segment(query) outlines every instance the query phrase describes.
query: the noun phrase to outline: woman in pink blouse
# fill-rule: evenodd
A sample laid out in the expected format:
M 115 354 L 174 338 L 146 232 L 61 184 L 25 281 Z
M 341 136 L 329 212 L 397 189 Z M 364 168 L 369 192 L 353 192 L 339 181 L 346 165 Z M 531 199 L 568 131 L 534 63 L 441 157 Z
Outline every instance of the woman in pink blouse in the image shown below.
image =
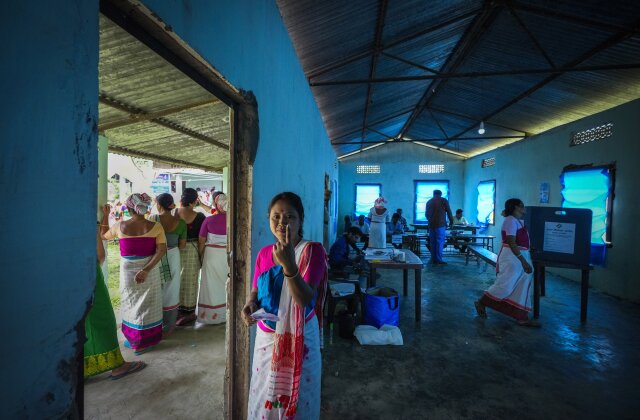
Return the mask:
M 321 244 L 303 239 L 304 210 L 300 197 L 290 191 L 275 195 L 269 206 L 270 228 L 277 242 L 262 248 L 257 257 L 252 292 L 242 312 L 246 325 L 253 325 L 260 315 L 253 315 L 260 307 L 268 318 L 259 320 L 254 351 L 248 410 L 250 419 L 269 419 L 292 418 L 319 419 L 320 408 L 322 313 L 327 281 L 327 267 L 325 251 Z
M 198 322 L 209 324 L 217 324 L 226 322 L 226 282 L 229 272 L 229 267 L 227 257 L 227 226 L 226 222 L 227 198 L 225 194 L 221 193 L 216 196 L 213 203 L 216 213 L 206 218 L 200 229 L 199 236 L 199 254 L 202 262 L 201 277 L 197 306 L 197 317 Z
M 111 240 L 119 237 L 120 251 L 121 255 L 120 276 L 122 331 L 126 339 L 125 345 L 140 354 L 159 343 L 162 337 L 162 294 L 158 264 L 167 251 L 165 232 L 160 223 L 148 221 L 144 217 L 151 203 L 151 198 L 146 194 L 132 194 L 125 203 L 131 216 L 130 220 L 117 222 L 109 229 L 102 225 L 103 239 Z

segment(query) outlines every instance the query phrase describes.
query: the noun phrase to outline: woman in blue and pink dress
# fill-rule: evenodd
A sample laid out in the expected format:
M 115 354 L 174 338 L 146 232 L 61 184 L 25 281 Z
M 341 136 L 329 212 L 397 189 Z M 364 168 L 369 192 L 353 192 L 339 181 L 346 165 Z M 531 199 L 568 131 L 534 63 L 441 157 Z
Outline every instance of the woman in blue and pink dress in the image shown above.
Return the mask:
M 505 218 L 501 228 L 502 244 L 498 257 L 496 281 L 475 304 L 478 315 L 483 318 L 487 318 L 486 307 L 493 309 L 515 319 L 519 325 L 540 327 L 539 321 L 529 318 L 529 313 L 531 309 L 532 265 L 529 250 L 530 245 L 528 232 L 521 219 L 525 213 L 524 203 L 520 199 L 512 198 L 505 202 L 505 208 L 502 214 Z
M 259 308 L 278 317 L 277 321 L 263 320 L 258 321 L 252 367 L 248 411 L 248 419 L 319 419 L 320 414 L 322 311 L 327 281 L 327 270 L 326 255 L 322 244 L 303 239 L 304 210 L 300 197 L 293 193 L 285 192 L 274 196 L 269 207 L 270 228 L 277 242 L 261 249 L 257 257 L 252 291 L 241 314 L 248 326 L 257 322 L 250 316 Z
M 120 251 L 121 255 L 120 276 L 122 331 L 126 339 L 125 345 L 140 354 L 157 344 L 161 341 L 163 316 L 162 307 L 163 299 L 158 264 L 167 251 L 165 232 L 160 223 L 148 221 L 144 217 L 151 203 L 151 198 L 146 194 L 132 194 L 125 203 L 132 219 L 115 223 L 110 229 L 103 228 L 103 238 L 109 240 L 119 238 Z
M 197 306 L 197 321 L 206 324 L 217 324 L 226 322 L 226 283 L 229 272 L 229 267 L 227 257 L 227 221 L 226 217 L 227 203 L 227 196 L 222 193 L 216 196 L 213 203 L 216 213 L 206 218 L 200 229 L 199 236 L 199 253 L 202 261 L 201 278 Z

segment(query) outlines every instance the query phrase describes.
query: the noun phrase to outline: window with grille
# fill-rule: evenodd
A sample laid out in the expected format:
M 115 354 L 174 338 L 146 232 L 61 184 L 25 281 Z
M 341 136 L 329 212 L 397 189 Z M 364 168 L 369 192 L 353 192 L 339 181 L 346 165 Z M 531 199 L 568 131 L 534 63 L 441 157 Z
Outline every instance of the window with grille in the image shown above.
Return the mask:
M 483 168 L 490 167 L 495 165 L 495 157 L 489 157 L 491 158 L 482 159 L 481 163 L 481 167 Z
M 495 224 L 495 211 L 496 189 L 496 180 L 490 180 L 488 181 L 483 181 L 478 184 L 477 191 L 477 223 L 483 226 Z
M 355 184 L 355 207 L 354 211 L 355 217 L 362 215 L 367 217 L 372 206 L 373 207 L 376 199 L 381 196 L 381 184 Z
M 420 165 L 419 166 L 419 173 L 428 173 L 426 174 L 442 173 L 444 172 L 445 168 L 444 164 L 422 164 Z
M 356 173 L 361 174 L 379 174 L 380 172 L 380 165 L 357 165 L 356 169 Z
M 584 208 L 592 210 L 591 264 L 601 265 L 605 263 L 606 247 L 612 243 L 611 225 L 614 191 L 614 181 L 615 165 L 607 165 L 609 166 L 572 169 L 566 169 L 560 177 L 562 188 L 562 207 L 573 208 Z
M 607 123 L 584 131 L 576 132 L 571 133 L 571 137 L 570 146 L 576 146 L 607 138 L 611 136 L 613 131 L 613 123 Z
M 438 190 L 442 191 L 442 198 L 449 199 L 449 180 L 427 181 L 419 181 L 414 181 L 415 186 L 414 195 L 414 224 L 426 224 L 427 220 L 425 214 L 427 201 L 433 198 L 433 191 Z

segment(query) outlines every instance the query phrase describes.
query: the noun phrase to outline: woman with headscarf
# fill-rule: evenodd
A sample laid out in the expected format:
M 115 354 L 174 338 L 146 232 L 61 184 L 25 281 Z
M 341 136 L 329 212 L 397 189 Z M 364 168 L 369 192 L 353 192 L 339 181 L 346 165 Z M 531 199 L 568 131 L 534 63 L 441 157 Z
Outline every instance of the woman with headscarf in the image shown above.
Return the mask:
M 162 338 L 162 294 L 158 264 L 167 251 L 165 234 L 161 224 L 146 220 L 144 216 L 151 204 L 151 198 L 146 194 L 131 194 L 125 203 L 131 216 L 130 220 L 118 222 L 110 228 L 102 226 L 103 238 L 109 240 L 119 238 L 120 251 L 121 255 L 120 276 L 122 331 L 126 339 L 125 346 L 129 347 L 137 354 L 141 354 L 160 342 Z
M 386 200 L 381 196 L 375 200 L 374 207 L 370 208 L 369 218 L 371 222 L 369 234 L 369 248 L 386 248 L 386 223 L 390 221 L 389 214 L 385 206 Z
M 242 311 L 243 320 L 249 326 L 257 322 L 252 316 L 261 307 L 271 318 L 259 318 L 252 362 L 247 419 L 320 419 L 322 361 L 320 352 L 322 336 L 322 317 L 327 281 L 327 258 L 322 244 L 303 239 L 304 210 L 300 196 L 290 192 L 283 192 L 273 198 L 269 206 L 270 229 L 276 240 L 275 244 L 268 245 L 260 250 L 256 260 L 253 285 L 249 298 Z
M 183 192 L 181 199 L 181 208 L 177 210 L 179 217 L 184 220 L 187 226 L 187 240 L 186 247 L 180 250 L 182 272 L 180 286 L 180 302 L 178 318 L 176 325 L 181 326 L 187 325 L 193 323 L 196 319 L 196 315 L 195 311 L 196 307 L 198 291 L 198 282 L 201 265 L 198 249 L 198 239 L 201 226 L 206 217 L 203 213 L 194 211 L 199 204 L 198 194 L 196 190 L 192 188 L 186 188 Z
M 151 216 L 150 220 L 161 223 L 164 230 L 167 241 L 167 254 L 162 258 L 160 267 L 162 288 L 163 294 L 163 334 L 166 338 L 172 332 L 176 324 L 179 304 L 181 271 L 180 250 L 186 248 L 187 232 L 187 227 L 185 222 L 176 215 L 171 214 L 173 208 L 175 208 L 174 200 L 171 194 L 164 193 L 157 196 L 156 200 L 158 215 Z
M 207 217 L 201 227 L 199 235 L 199 252 L 202 264 L 201 280 L 198 297 L 197 320 L 202 323 L 211 324 L 225 323 L 226 319 L 226 282 L 229 271 L 227 256 L 226 212 L 227 208 L 227 196 L 223 192 L 215 197 L 213 204 L 217 214 Z

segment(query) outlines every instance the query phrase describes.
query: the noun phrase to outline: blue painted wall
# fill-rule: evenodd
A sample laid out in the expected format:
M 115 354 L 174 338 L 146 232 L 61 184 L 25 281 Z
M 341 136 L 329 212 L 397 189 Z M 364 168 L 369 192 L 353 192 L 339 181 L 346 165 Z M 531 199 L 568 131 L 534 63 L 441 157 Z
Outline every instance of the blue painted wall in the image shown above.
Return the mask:
M 540 182 L 550 183 L 550 201 L 548 206 L 561 206 L 561 200 L 559 176 L 567 164 L 604 164 L 616 162 L 615 198 L 613 202 L 612 235 L 613 248 L 609 248 L 605 267 L 598 267 L 591 275 L 591 285 L 607 293 L 640 303 L 640 277 L 634 264 L 640 260 L 640 249 L 637 245 L 640 229 L 638 210 L 640 190 L 640 145 L 637 135 L 640 131 L 640 99 L 553 129 L 530 138 L 465 161 L 466 196 L 465 207 L 468 211 L 468 217 L 475 219 L 477 200 L 476 186 L 479 180 L 497 179 L 497 208 L 496 226 L 490 228 L 490 233 L 499 236 L 502 219 L 499 215 L 507 198 L 519 197 L 528 205 L 539 205 Z M 586 130 L 609 122 L 614 124 L 613 135 L 607 139 L 569 148 L 570 132 Z M 481 169 L 481 159 L 495 155 L 496 166 Z M 577 281 L 580 273 L 576 270 L 552 270 Z
M 403 215 L 409 223 L 413 223 L 414 215 L 414 180 L 448 180 L 450 192 L 449 200 L 453 211 L 464 203 L 464 162 L 462 158 L 454 155 L 411 143 L 399 144 L 395 143 L 374 148 L 340 160 L 339 225 L 342 233 L 344 224 L 343 218 L 347 214 L 354 214 L 355 183 L 382 183 L 382 194 L 388 202 L 387 207 L 393 212 L 398 208 L 403 208 Z M 420 164 L 445 164 L 445 172 L 438 174 L 420 174 L 418 168 Z M 357 165 L 381 165 L 381 174 L 356 174 Z
M 77 342 L 76 326 L 82 317 L 95 285 L 95 255 L 97 152 L 97 124 L 98 1 L 63 0 L 59 1 L 3 2 L 0 36 L 3 40 L 0 73 L 3 121 L 0 125 L 0 185 L 5 207 L 0 216 L 5 240 L 1 259 L 3 324 L 1 409 L 3 418 L 58 418 L 68 413 L 75 389 L 75 346 Z
M 8 209 L 0 215 L 6 238 L 12 238 L 1 258 L 5 289 L 1 300 L 6 320 L 2 332 L 7 341 L 3 347 L 3 387 L 1 408 L 5 417 L 54 418 L 67 415 L 75 389 L 74 364 L 76 328 L 90 299 L 95 281 L 95 227 L 97 188 L 98 1 L 63 0 L 53 3 L 40 0 L 27 3 L 10 2 L 2 7 L 3 24 L 0 33 L 5 41 L 0 68 L 3 98 L 2 140 L 0 144 L 0 184 Z M 187 43 L 236 87 L 255 92 L 259 106 L 260 140 L 254 171 L 253 211 L 253 255 L 273 239 L 268 227 L 267 208 L 271 196 L 286 189 L 302 195 L 306 210 L 305 237 L 322 241 L 324 173 L 337 180 L 337 166 L 318 110 L 274 1 L 145 1 Z
M 322 242 L 324 173 L 329 173 L 331 179 L 337 179 L 337 168 L 333 168 L 336 157 L 330 146 L 319 111 L 275 2 L 245 0 L 209 1 L 145 0 L 145 5 L 172 27 L 176 34 L 213 66 L 235 87 L 253 92 L 257 98 L 260 124 L 260 138 L 254 170 L 253 197 L 253 227 L 252 252 L 254 260 L 260 248 L 274 240 L 268 226 L 267 209 L 271 197 L 281 191 L 289 190 L 297 193 L 302 197 L 305 208 L 306 218 L 304 226 L 306 238 Z

